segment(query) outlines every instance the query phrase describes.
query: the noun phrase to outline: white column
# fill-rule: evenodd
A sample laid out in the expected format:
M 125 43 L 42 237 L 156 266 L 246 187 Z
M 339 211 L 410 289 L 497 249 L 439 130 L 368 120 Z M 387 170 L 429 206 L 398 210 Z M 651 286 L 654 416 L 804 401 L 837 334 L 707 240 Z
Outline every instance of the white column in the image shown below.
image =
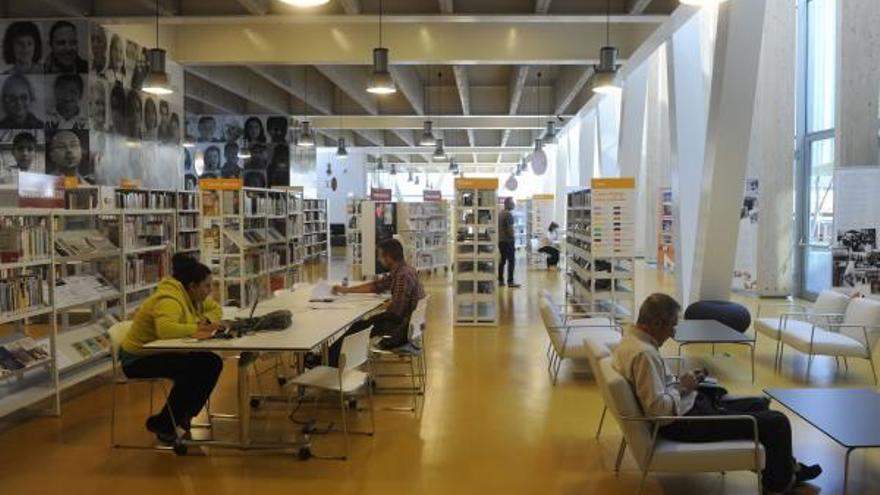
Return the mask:
M 878 164 L 878 97 L 880 93 L 880 0 L 837 0 L 838 14 L 837 70 L 835 147 L 836 165 L 841 166 Z
M 793 149 L 795 97 L 795 83 L 796 11 L 794 2 L 767 2 L 755 105 L 748 159 L 748 170 L 759 179 L 759 214 L 757 242 L 756 274 L 758 283 L 757 292 L 763 296 L 782 296 L 791 293 L 793 269 L 793 236 L 792 207 L 794 199 Z M 880 92 L 880 82 L 874 87 Z
M 669 106 L 669 128 L 671 148 L 671 170 L 673 197 L 674 230 L 678 299 L 685 304 L 693 300 L 690 274 L 693 272 L 697 237 L 697 225 L 706 141 L 707 100 L 705 96 L 707 89 L 701 62 L 701 42 L 700 29 L 701 15 L 696 15 L 673 34 L 666 47 Z
M 644 229 L 640 234 L 643 240 L 646 260 L 656 260 L 659 225 L 657 219 L 658 214 L 659 188 L 670 186 L 670 146 L 666 65 L 666 45 L 660 47 L 648 62 L 648 70 L 646 104 L 644 149 L 641 158 L 644 177 L 637 186 L 644 189 L 646 196 Z
M 682 270 L 682 277 L 692 276 L 692 291 L 688 300 L 725 299 L 729 297 L 735 258 L 735 250 L 747 163 L 747 154 L 742 151 L 749 147 L 753 119 L 766 4 L 765 0 L 739 0 L 722 3 L 719 9 L 710 95 L 705 154 L 693 270 L 689 272 Z
M 578 158 L 581 166 L 578 185 L 582 187 L 589 187 L 591 180 L 595 175 L 598 163 L 598 154 L 597 120 L 596 111 L 588 113 L 582 120 L 580 124 Z

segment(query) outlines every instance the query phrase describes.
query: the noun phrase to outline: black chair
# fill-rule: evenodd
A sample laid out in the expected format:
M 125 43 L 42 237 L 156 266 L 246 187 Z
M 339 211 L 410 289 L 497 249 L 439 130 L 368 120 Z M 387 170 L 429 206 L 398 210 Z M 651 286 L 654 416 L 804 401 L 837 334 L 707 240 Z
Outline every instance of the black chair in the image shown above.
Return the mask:
M 727 301 L 698 301 L 688 306 L 683 317 L 687 320 L 714 320 L 719 322 L 744 334 L 751 325 L 751 317 L 747 308 L 738 303 Z

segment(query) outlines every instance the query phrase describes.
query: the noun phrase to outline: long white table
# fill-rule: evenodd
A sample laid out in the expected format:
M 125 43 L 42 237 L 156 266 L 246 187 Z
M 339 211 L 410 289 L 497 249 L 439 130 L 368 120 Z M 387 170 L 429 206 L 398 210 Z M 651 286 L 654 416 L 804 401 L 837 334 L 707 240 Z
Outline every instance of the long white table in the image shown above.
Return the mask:
M 312 292 L 312 286 L 308 284 L 299 284 L 294 291 L 288 291 L 258 304 L 253 316 L 261 316 L 275 310 L 284 309 L 290 310 L 293 314 L 292 323 L 288 329 L 277 331 L 264 331 L 238 338 L 198 340 L 192 338 L 157 340 L 146 345 L 145 349 L 157 351 L 182 352 L 208 351 L 239 355 L 238 366 L 238 443 L 215 441 L 194 443 L 243 448 L 278 448 L 279 444 L 263 445 L 253 445 L 250 436 L 250 395 L 248 375 L 248 368 L 253 356 L 261 352 L 307 352 L 318 347 L 324 347 L 334 337 L 346 330 L 350 325 L 381 306 L 387 297 L 378 295 L 347 295 L 337 297 L 335 301 L 327 303 L 309 302 Z M 247 317 L 250 313 L 250 308 L 239 310 L 233 317 Z

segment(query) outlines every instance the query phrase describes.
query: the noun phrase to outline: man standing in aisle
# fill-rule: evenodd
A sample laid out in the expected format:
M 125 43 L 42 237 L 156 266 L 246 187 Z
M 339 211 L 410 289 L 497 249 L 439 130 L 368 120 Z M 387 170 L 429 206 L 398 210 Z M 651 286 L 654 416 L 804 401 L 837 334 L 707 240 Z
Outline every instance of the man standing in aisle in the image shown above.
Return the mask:
M 506 263 L 507 265 L 507 286 L 511 288 L 519 288 L 520 284 L 514 283 L 515 256 L 515 240 L 513 211 L 515 207 L 514 199 L 510 197 L 504 199 L 504 206 L 499 215 L 499 245 L 500 261 L 498 271 L 498 280 L 499 286 L 504 286 L 504 269 Z

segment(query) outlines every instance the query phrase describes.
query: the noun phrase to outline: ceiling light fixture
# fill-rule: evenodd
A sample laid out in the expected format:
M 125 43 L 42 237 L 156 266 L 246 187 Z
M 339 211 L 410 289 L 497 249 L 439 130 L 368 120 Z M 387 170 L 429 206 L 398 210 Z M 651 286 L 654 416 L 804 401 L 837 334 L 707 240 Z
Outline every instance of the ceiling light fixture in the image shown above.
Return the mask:
M 345 141 L 345 137 L 340 137 L 337 141 L 338 143 L 336 155 L 337 159 L 343 159 L 343 160 L 348 158 L 348 152 L 346 148 Z
M 384 165 L 383 158 L 380 156 L 378 159 L 376 167 L 376 171 L 384 171 Z
M 303 66 L 304 78 L 304 89 L 303 112 L 303 120 L 301 124 L 300 132 L 297 145 L 303 147 L 310 148 L 315 146 L 315 139 L 308 116 L 308 66 Z
M 540 137 L 535 140 L 535 146 L 531 162 L 532 166 L 532 170 L 535 175 L 543 175 L 547 169 L 547 157 L 543 147 L 543 141 Z
M 445 160 L 447 157 L 444 146 L 444 141 L 441 137 L 436 140 L 436 145 L 435 150 L 432 157 L 436 160 Z
M 367 92 L 380 95 L 384 95 L 396 93 L 397 89 L 388 69 L 389 63 L 389 50 L 382 46 L 383 37 L 382 28 L 383 4 L 382 0 L 379 0 L 379 46 L 373 49 L 373 69 L 367 89 Z
M 515 191 L 518 187 L 518 182 L 514 174 L 512 172 L 506 181 L 505 186 L 506 188 L 511 191 Z
M 429 119 L 423 123 L 423 132 L 419 142 L 419 146 L 429 147 L 436 146 L 437 141 L 433 133 L 432 127 L 432 123 Z
M 390 167 L 390 175 L 396 175 L 397 173 L 396 164 L 392 163 Z
M 331 0 L 280 0 L 282 3 L 296 7 L 303 8 L 308 8 L 315 7 L 327 4 Z
M 142 91 L 155 95 L 168 95 L 173 93 L 173 92 L 166 69 L 165 50 L 158 48 L 159 42 L 159 0 L 156 0 L 155 5 L 156 23 L 155 21 L 156 35 L 156 42 L 155 47 L 147 51 L 147 59 L 149 66 L 149 70 L 143 82 Z
M 678 0 L 681 4 L 694 6 L 701 7 L 715 5 L 725 2 L 727 0 Z
M 326 171 L 326 175 L 331 176 L 333 172 L 332 171 L 331 163 L 329 161 L 327 164 Z
M 192 135 L 186 134 L 183 141 L 183 146 L 186 148 L 191 148 L 195 147 L 196 143 L 195 139 Z
M 620 92 L 621 88 L 615 81 L 617 73 L 617 64 L 618 48 L 610 44 L 610 0 L 606 0 L 606 45 L 600 48 L 599 59 L 600 63 L 595 68 L 595 73 L 593 77 L 593 92 L 601 94 L 607 94 Z

